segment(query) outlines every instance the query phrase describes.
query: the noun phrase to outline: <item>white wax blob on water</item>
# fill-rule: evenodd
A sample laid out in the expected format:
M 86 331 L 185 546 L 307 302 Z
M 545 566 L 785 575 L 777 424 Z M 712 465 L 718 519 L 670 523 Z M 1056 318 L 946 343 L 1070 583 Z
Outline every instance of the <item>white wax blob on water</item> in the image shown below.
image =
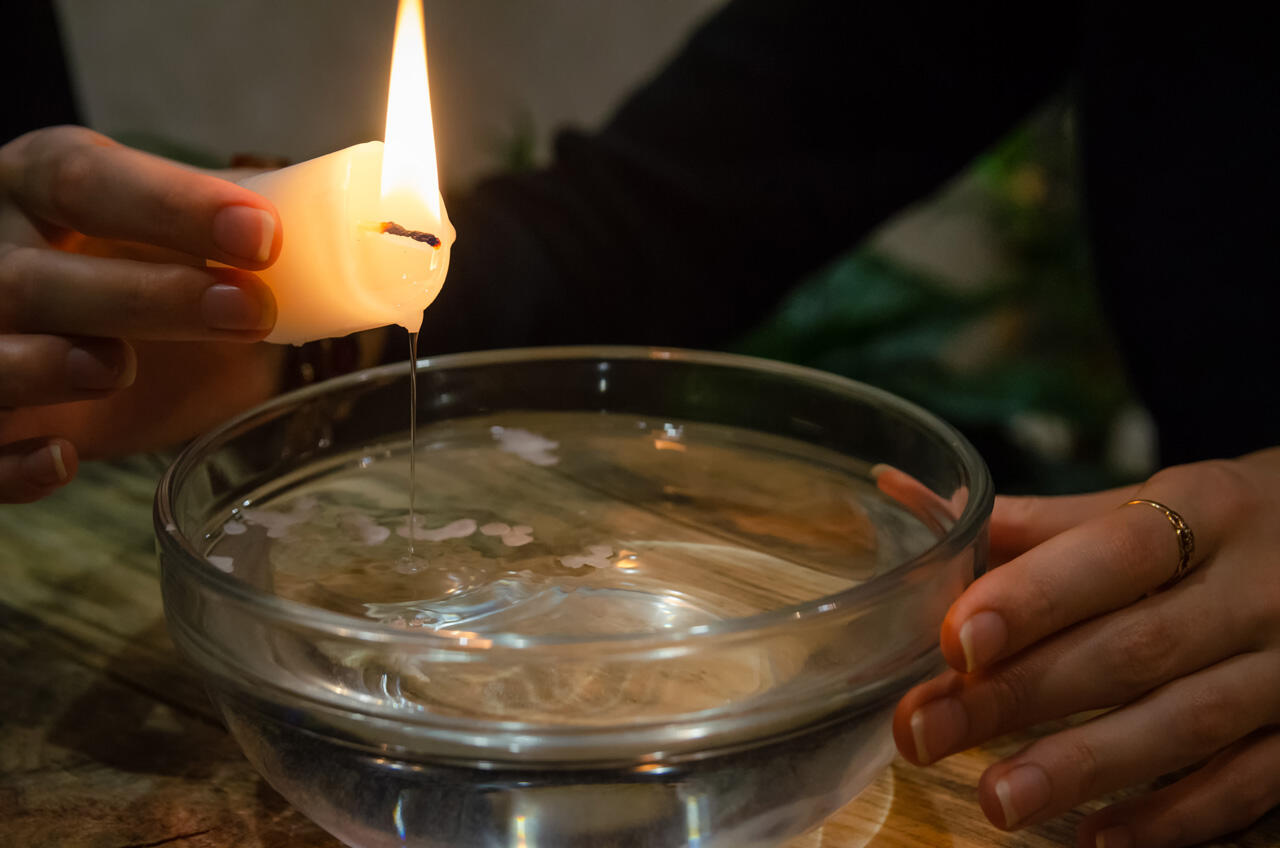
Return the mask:
M 348 532 L 356 539 L 366 545 L 379 545 L 391 536 L 391 529 L 378 524 L 369 515 L 361 513 L 354 513 L 339 518 L 339 526 Z
M 529 543 L 533 541 L 532 528 L 523 525 L 518 527 L 513 528 L 508 532 L 503 534 L 501 538 L 503 544 L 509 547 L 518 547 Z
M 266 528 L 268 538 L 283 538 L 291 527 L 306 522 L 313 517 L 319 503 L 313 498 L 303 498 L 298 500 L 288 512 L 263 509 L 244 509 L 241 516 L 250 524 Z
M 436 542 L 466 538 L 478 532 L 485 537 L 498 537 L 503 544 L 509 547 L 518 547 L 534 542 L 533 529 L 530 525 L 509 525 L 503 522 L 490 522 L 480 526 L 473 518 L 461 518 L 436 528 L 426 528 L 415 525 L 412 532 L 414 540 Z M 309 523 L 316 518 L 316 503 L 309 499 L 302 499 L 289 511 L 258 509 L 245 509 L 241 514 L 244 521 L 229 519 L 223 525 L 224 534 L 236 537 L 247 532 L 250 526 L 263 527 L 268 538 L 279 539 L 288 537 L 292 528 Z M 337 517 L 337 525 L 353 540 L 367 546 L 380 545 L 392 536 L 392 529 L 380 524 L 368 514 L 352 511 Z M 411 533 L 406 518 L 394 532 L 400 538 L 408 538 Z
M 436 529 L 427 529 L 415 526 L 412 530 L 412 538 L 416 540 L 435 541 L 442 541 L 450 539 L 465 538 L 475 533 L 477 529 L 477 523 L 474 519 L 464 518 L 456 520 Z M 396 534 L 401 537 L 408 538 L 410 534 L 410 529 L 407 524 L 397 529 Z
M 513 527 L 501 522 L 491 522 L 480 527 L 480 533 L 485 536 L 500 537 L 503 544 L 509 547 L 517 547 L 533 542 L 532 527 L 525 525 L 518 525 Z
M 575 569 L 587 566 L 594 568 L 606 568 L 610 566 L 613 553 L 612 547 L 608 545 L 591 545 L 586 550 L 586 554 L 560 557 L 559 562 L 566 567 Z
M 490 429 L 490 433 L 499 444 L 500 450 L 517 455 L 526 461 L 538 466 L 549 466 L 558 463 L 559 459 L 551 452 L 559 447 L 559 442 L 551 440 L 525 429 L 493 425 Z

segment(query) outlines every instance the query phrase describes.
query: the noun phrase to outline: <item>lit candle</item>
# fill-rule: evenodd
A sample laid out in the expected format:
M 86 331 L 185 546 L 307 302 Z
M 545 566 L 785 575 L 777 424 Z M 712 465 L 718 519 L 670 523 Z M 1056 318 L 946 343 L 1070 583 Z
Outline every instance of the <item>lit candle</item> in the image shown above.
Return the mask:
M 443 285 L 455 232 L 446 215 L 439 190 L 428 87 L 424 28 L 420 0 L 399 0 L 384 142 L 366 142 L 294 166 L 246 178 L 242 184 L 274 202 L 283 223 L 282 249 L 275 264 L 258 273 L 276 297 L 278 318 L 266 341 L 295 344 L 396 323 L 415 333 L 420 328 L 423 310 L 434 300 Z

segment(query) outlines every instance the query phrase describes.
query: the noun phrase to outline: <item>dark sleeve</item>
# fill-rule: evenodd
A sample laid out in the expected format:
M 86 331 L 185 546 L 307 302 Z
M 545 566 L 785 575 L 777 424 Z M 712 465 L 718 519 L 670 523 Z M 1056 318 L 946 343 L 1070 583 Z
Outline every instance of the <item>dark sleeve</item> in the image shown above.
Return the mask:
M 1277 16 L 1271 6 L 1202 8 L 1194 13 L 1169 15 L 1153 27 L 1152 16 L 1135 6 L 1105 9 L 1105 26 L 1091 27 L 1081 64 L 1079 107 L 1083 170 L 1093 266 L 1101 294 L 1134 385 L 1158 425 L 1162 465 L 1236 455 L 1280 444 L 1280 396 L 1272 382 L 1280 356 L 1280 255 L 1276 243 L 1280 166 L 1276 151 L 1280 129 L 1280 56 L 1276 49 Z
M 5 5 L 0 33 L 0 55 L 4 56 L 9 75 L 3 107 L 0 111 L 0 145 L 30 130 L 44 126 L 79 122 L 60 36 L 53 0 L 24 0 Z
M 553 163 L 543 171 L 495 178 L 448 204 L 458 234 L 447 284 L 436 304 L 427 310 L 421 342 L 425 352 L 554 343 L 648 343 L 714 347 L 762 316 L 793 283 L 849 247 L 886 216 L 931 191 L 1004 133 L 1064 81 L 1075 55 L 1074 20 L 1046 29 L 1042 7 L 986 4 L 737 0 L 712 17 L 658 76 L 628 99 L 599 133 L 564 132 L 556 140 Z

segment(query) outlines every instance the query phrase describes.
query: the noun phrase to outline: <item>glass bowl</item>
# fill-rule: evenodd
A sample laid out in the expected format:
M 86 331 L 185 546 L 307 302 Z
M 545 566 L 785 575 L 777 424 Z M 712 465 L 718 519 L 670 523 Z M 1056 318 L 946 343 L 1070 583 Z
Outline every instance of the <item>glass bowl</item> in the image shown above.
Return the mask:
M 810 369 L 730 355 L 673 350 L 598 347 L 525 349 L 446 356 L 419 361 L 416 451 L 409 452 L 408 363 L 366 370 L 277 398 L 191 443 L 162 477 L 154 510 L 166 616 L 176 645 L 203 674 L 209 692 L 253 766 L 296 807 L 350 846 L 580 848 L 606 846 L 773 847 L 812 827 L 856 795 L 894 757 L 889 718 L 899 695 L 940 668 L 937 632 L 947 607 L 984 568 L 992 486 L 982 459 L 954 429 L 910 403 L 868 386 Z M 408 459 L 416 459 L 414 519 L 409 517 Z

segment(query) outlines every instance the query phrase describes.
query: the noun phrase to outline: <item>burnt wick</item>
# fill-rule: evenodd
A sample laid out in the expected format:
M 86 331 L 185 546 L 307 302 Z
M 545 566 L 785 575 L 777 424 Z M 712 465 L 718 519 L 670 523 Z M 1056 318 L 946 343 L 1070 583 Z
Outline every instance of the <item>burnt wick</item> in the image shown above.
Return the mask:
M 408 229 L 394 222 L 381 222 L 379 232 L 392 235 L 406 237 L 419 242 L 423 242 L 437 249 L 441 246 L 441 240 L 433 234 L 426 232 Z

